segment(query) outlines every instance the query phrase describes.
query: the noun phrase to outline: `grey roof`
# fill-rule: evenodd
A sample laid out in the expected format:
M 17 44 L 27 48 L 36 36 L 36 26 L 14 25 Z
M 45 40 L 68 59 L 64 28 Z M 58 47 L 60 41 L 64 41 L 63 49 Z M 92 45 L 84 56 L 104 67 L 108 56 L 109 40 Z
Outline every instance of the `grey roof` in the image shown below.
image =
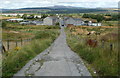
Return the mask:
M 72 18 L 77 21 L 82 21 L 82 19 L 78 18 Z
M 68 17 L 64 17 L 64 20 L 67 20 L 71 18 L 76 21 L 84 21 L 82 19 L 78 18 Z
M 72 17 L 65 17 L 62 19 L 66 20 Z
M 59 19 L 55 16 L 50 16 L 48 17 L 54 20 L 55 19 Z
M 33 23 L 39 24 L 43 23 L 43 21 L 33 21 Z

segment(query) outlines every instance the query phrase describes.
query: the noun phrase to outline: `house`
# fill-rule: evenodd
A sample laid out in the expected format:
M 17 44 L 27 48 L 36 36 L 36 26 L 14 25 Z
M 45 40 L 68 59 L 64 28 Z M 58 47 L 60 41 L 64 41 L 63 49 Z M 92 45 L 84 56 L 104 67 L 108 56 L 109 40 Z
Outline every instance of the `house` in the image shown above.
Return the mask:
M 20 22 L 25 20 L 21 18 L 15 18 L 13 19 L 9 19 L 6 21 L 16 22 Z
M 24 25 L 29 25 L 30 23 L 30 22 L 25 20 L 25 21 L 19 23 L 19 24 Z
M 101 26 L 103 24 L 96 22 L 98 21 L 94 21 L 90 20 L 92 21 L 85 20 L 84 23 L 84 25 L 91 26 Z
M 72 24 L 75 26 L 79 26 L 84 24 L 84 21 L 82 19 L 78 18 L 66 17 L 64 17 L 63 22 L 64 20 L 64 24 L 66 27 L 69 23 L 69 25 Z
M 89 26 L 101 26 L 103 24 L 99 23 L 89 23 Z
M 32 21 L 26 21 L 28 20 L 21 22 L 18 24 L 25 25 L 43 25 L 43 21 L 36 20 Z
M 17 13 L 4 13 L 1 15 L 6 16 L 8 16 L 15 17 L 19 15 L 21 17 L 25 14 Z
M 25 25 L 37 25 L 39 24 L 35 22 L 37 21 L 26 21 L 28 20 L 21 22 L 18 24 Z
M 41 18 L 43 16 L 39 15 L 34 15 L 34 18 Z
M 64 26 L 65 26 L 64 23 L 63 18 L 59 18 L 59 23 L 61 27 Z
M 48 16 L 50 17 L 46 17 L 43 21 L 43 24 L 46 25 L 54 25 L 59 22 L 59 18 L 55 16 Z
M 26 18 L 30 19 L 35 18 L 41 18 L 41 15 L 27 15 Z
M 31 22 L 34 23 L 36 25 L 43 25 L 43 21 L 40 21 L 36 20 Z
M 22 21 L 24 22 L 20 22 L 19 24 L 24 25 L 33 25 L 35 24 L 31 22 L 33 21 Z

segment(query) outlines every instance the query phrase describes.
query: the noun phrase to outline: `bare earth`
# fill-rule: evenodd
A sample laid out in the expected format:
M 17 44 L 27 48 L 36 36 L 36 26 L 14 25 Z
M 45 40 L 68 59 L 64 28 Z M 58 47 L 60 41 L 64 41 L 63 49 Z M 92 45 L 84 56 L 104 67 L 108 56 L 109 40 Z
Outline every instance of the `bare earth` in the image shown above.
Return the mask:
M 61 33 L 60 35 L 50 47 L 43 52 L 41 53 L 33 59 L 26 64 L 21 70 L 17 72 L 14 76 L 91 76 L 91 75 L 86 67 L 83 62 L 81 58 L 69 48 L 66 42 L 66 36 L 64 30 L 64 28 L 61 29 Z

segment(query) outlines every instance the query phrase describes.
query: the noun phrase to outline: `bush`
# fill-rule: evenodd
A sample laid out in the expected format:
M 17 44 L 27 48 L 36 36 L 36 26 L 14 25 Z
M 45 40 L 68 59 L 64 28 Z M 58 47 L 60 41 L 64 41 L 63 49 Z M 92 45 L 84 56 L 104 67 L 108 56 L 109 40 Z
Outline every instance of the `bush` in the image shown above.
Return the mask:
M 7 24 L 6 26 L 6 22 L 3 21 L 2 24 L 2 28 L 6 28 Z

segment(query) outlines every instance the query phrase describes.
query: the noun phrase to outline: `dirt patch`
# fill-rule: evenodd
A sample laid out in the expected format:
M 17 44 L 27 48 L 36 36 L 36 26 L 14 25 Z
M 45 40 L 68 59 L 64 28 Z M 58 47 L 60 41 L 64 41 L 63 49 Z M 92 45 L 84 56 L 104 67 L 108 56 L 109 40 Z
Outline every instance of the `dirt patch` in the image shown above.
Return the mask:
M 0 16 L 0 20 L 7 19 L 11 19 L 16 18 L 18 17 L 10 17 Z

